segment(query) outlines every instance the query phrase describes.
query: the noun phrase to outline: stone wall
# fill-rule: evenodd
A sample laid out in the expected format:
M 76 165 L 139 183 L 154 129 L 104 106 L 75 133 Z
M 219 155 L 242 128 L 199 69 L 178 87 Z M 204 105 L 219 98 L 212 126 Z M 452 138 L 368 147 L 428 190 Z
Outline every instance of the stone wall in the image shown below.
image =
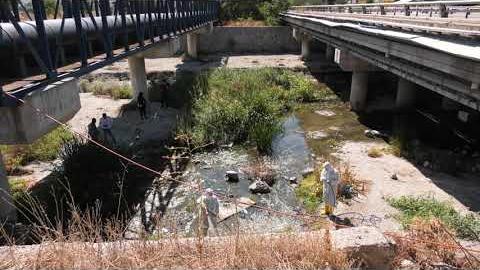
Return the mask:
M 300 45 L 293 37 L 291 28 L 287 26 L 280 26 L 278 27 L 215 27 L 212 33 L 208 34 L 203 34 L 199 36 L 199 53 L 207 54 L 218 53 L 227 53 L 242 54 L 246 53 L 261 54 L 271 54 L 294 53 L 299 53 L 300 49 Z

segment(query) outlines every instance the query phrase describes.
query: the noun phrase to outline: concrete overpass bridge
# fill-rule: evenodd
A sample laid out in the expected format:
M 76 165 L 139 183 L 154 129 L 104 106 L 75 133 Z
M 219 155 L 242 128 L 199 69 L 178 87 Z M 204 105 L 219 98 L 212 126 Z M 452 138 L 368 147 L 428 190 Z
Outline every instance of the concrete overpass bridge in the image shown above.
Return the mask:
M 302 6 L 294 7 L 282 15 L 282 20 L 294 28 L 294 36 L 302 42 L 302 56 L 310 57 L 310 40 L 315 39 L 326 44 L 326 58 L 337 63 L 343 70 L 352 72 L 352 79 L 350 101 L 353 109 L 359 111 L 365 109 L 367 101 L 367 91 L 368 77 L 376 71 L 387 71 L 399 76 L 396 104 L 398 110 L 405 109 L 412 105 L 415 99 L 415 88 L 419 85 L 475 110 L 480 111 L 480 1 L 449 1 L 367 4 L 358 4 L 315 6 Z
M 123 59 L 128 58 L 130 76 L 135 98 L 140 91 L 148 95 L 145 65 L 145 58 L 172 57 L 185 49 L 189 58 L 197 58 L 197 35 L 210 32 L 218 16 L 218 1 L 210 0 L 59 0 L 53 1 L 54 7 L 46 5 L 46 0 L 1 0 L 0 5 L 0 144 L 22 144 L 31 143 L 56 127 L 57 123 L 38 114 L 33 107 L 20 104 L 17 99 L 21 99 L 64 123 L 74 116 L 80 108 L 78 77 Z M 11 199 L 8 195 L 9 187 L 3 162 L 0 155 L 0 220 L 15 220 L 15 212 Z

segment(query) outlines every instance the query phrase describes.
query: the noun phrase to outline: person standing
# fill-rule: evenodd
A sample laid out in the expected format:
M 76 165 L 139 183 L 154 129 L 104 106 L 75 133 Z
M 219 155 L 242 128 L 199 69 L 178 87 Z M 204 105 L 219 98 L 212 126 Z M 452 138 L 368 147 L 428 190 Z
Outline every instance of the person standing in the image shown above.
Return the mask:
M 208 231 L 210 227 L 213 227 L 217 236 L 218 236 L 217 225 L 218 221 L 219 209 L 219 203 L 217 197 L 213 193 L 213 189 L 207 188 L 204 195 L 201 196 L 198 201 L 200 205 L 199 206 L 199 215 L 198 217 L 200 233 L 204 236 L 208 236 Z
M 328 161 L 323 164 L 323 168 L 321 172 L 320 179 L 323 184 L 323 197 L 325 204 L 325 215 L 332 215 L 336 204 L 336 198 L 337 188 L 339 181 L 339 174 Z
M 108 142 L 108 138 L 109 136 L 115 146 L 116 144 L 116 140 L 111 130 L 113 125 L 113 120 L 105 113 L 103 113 L 102 117 L 99 124 L 101 129 L 102 129 L 104 140 L 105 143 Z
M 145 98 L 144 97 L 143 92 L 140 92 L 137 98 L 137 107 L 139 111 L 141 120 L 143 120 L 147 119 L 146 111 L 146 107 L 147 103 Z
M 98 129 L 96 125 L 96 118 L 92 118 L 91 123 L 87 126 L 89 138 L 95 141 L 98 141 L 98 137 L 99 133 Z

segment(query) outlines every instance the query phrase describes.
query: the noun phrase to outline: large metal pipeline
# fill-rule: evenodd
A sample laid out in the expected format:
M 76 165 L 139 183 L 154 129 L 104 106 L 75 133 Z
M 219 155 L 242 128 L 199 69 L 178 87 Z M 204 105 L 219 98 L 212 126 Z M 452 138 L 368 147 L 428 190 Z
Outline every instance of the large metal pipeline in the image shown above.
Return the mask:
M 79 42 L 79 38 L 77 35 L 75 22 L 73 18 L 65 18 L 67 19 L 44 20 L 46 35 L 51 46 L 55 45 L 59 46 L 67 44 L 74 44 Z M 26 51 L 27 47 L 26 41 L 18 32 L 12 23 L 0 23 L 0 57 L 14 53 L 22 52 Z M 126 15 L 126 28 L 122 29 L 122 21 L 120 16 L 107 16 L 108 32 L 113 35 L 124 35 L 125 31 L 130 35 L 135 34 L 137 25 L 136 18 Z M 91 18 L 81 18 L 82 29 L 89 40 L 101 40 L 102 36 L 103 26 L 101 17 L 95 17 Z M 35 22 L 33 21 L 26 21 L 18 23 L 28 40 L 35 45 L 39 40 Z M 151 23 L 157 25 L 164 18 L 166 14 L 161 14 L 160 17 L 152 16 Z M 147 26 L 150 21 L 147 15 L 141 13 L 140 18 L 140 24 L 144 24 Z

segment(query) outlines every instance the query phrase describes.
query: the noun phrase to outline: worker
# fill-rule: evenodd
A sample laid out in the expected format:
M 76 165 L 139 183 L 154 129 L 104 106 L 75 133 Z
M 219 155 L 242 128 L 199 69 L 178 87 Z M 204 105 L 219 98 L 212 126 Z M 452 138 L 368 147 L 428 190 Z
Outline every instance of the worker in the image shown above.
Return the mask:
M 108 142 L 107 137 L 109 137 L 112 141 L 115 146 L 116 144 L 116 140 L 111 130 L 113 125 L 113 120 L 105 113 L 103 113 L 99 123 L 100 127 L 102 130 L 104 138 L 104 142 L 106 143 Z
M 219 210 L 219 203 L 217 198 L 214 194 L 212 189 L 208 188 L 205 191 L 204 195 L 201 196 L 198 201 L 199 205 L 199 212 L 198 219 L 200 232 L 202 236 L 207 236 L 209 228 L 212 227 L 215 231 L 216 235 L 218 235 L 217 226 Z
M 325 215 L 332 215 L 336 204 L 336 198 L 337 188 L 339 180 L 339 175 L 338 173 L 329 162 L 325 162 L 322 169 L 321 173 L 320 178 L 323 184 L 323 197 L 325 204 Z
M 98 129 L 96 125 L 96 118 L 92 118 L 91 123 L 87 126 L 89 138 L 95 141 L 98 141 L 98 137 L 99 133 Z
M 146 107 L 147 103 L 145 98 L 144 97 L 143 92 L 140 92 L 137 98 L 137 107 L 138 109 L 140 114 L 141 120 L 147 119 L 146 112 Z

